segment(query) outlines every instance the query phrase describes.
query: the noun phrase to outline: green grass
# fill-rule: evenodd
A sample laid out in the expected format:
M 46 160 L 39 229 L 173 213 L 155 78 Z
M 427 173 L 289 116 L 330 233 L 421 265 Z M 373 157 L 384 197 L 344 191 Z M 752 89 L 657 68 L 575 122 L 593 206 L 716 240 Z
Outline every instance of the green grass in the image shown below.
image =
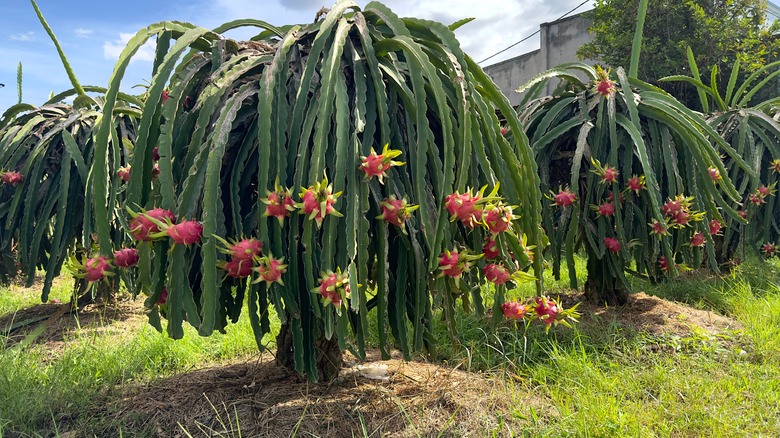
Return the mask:
M 173 340 L 144 324 L 138 332 L 126 333 L 118 340 L 116 331 L 77 331 L 62 353 L 53 358 L 50 352 L 39 346 L 20 351 L 10 348 L 4 349 L 4 341 L 0 335 L 0 438 L 4 428 L 17 433 L 35 436 L 41 433 L 45 436 L 63 419 L 81 413 L 88 413 L 95 405 L 117 395 L 116 385 L 141 383 L 202 367 L 251 357 L 257 354 L 257 347 L 247 318 L 243 318 L 237 323 L 228 327 L 225 334 L 216 334 L 208 338 L 199 337 L 196 331 L 187 325 L 184 339 Z M 81 415 L 75 422 L 86 431 L 122 425 L 101 424 L 89 415 Z M 6 295 L 8 291 L 2 291 L 0 296 Z
M 742 330 L 719 337 L 696 331 L 690 337 L 652 336 L 628 331 L 619 325 L 606 320 L 577 325 L 573 330 L 558 326 L 547 335 L 542 324 L 519 325 L 503 324 L 494 332 L 484 319 L 461 314 L 456 322 L 462 348 L 455 348 L 449 341 L 445 325 L 437 318 L 436 328 L 442 361 L 461 369 L 499 374 L 516 396 L 510 411 L 499 414 L 517 424 L 527 424 L 526 430 L 514 430 L 518 436 L 780 436 L 780 261 L 774 260 L 765 265 L 752 260 L 724 277 L 690 275 L 658 286 L 637 282 L 634 289 L 723 313 L 741 322 Z M 257 351 L 246 317 L 228 328 L 227 333 L 202 338 L 189 328 L 184 339 L 174 342 L 145 325 L 137 332 L 123 334 L 127 338 L 119 343 L 111 331 L 78 331 L 63 350 L 54 355 L 38 346 L 20 352 L 7 349 L 0 352 L 0 431 L 29 436 L 56 434 L 57 423 L 72 422 L 88 436 L 122 428 L 108 419 L 89 416 L 88 412 L 118 397 L 123 386 L 140 384 L 195 369 L 248 358 Z M 36 301 L 9 296 L 11 291 L 1 290 L 0 309 L 10 312 Z M 567 277 L 549 286 L 554 295 L 568 287 Z M 523 289 L 509 295 L 514 299 L 529 295 L 532 291 Z M 151 431 L 125 431 L 128 437 Z M 501 436 L 506 429 L 483 432 Z M 536 402 L 526 402 L 531 395 Z

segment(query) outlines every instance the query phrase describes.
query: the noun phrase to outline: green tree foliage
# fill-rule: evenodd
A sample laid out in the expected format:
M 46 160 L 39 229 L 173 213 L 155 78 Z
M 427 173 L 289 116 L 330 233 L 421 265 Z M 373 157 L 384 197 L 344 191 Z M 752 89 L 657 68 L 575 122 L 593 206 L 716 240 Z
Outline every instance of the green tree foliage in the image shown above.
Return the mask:
M 693 49 L 698 65 L 708 67 L 702 74 L 709 77 L 712 68 L 728 72 L 736 60 L 740 61 L 741 73 L 745 75 L 778 58 L 780 51 L 780 39 L 773 35 L 780 27 L 777 21 L 770 26 L 766 25 L 766 0 L 663 0 L 649 2 L 644 31 L 638 78 L 653 84 L 662 77 L 680 74 L 689 74 L 686 51 L 689 46 Z M 595 8 L 587 14 L 594 21 L 590 29 L 594 36 L 593 41 L 582 46 L 578 53 L 583 58 L 600 59 L 612 66 L 629 65 L 635 28 L 635 21 L 627 18 L 636 16 L 639 0 L 596 0 Z M 693 88 L 684 84 L 665 84 L 664 88 L 690 106 L 697 104 Z M 719 80 L 723 86 L 729 78 L 720 76 Z

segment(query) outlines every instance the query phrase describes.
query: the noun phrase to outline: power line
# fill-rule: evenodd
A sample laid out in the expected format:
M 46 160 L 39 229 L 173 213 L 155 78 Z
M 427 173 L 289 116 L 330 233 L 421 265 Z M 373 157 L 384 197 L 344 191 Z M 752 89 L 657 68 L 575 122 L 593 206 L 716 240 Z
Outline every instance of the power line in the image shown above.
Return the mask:
M 540 32 L 541 29 L 537 29 L 535 32 L 529 35 L 505 48 L 497 52 L 478 62 L 480 64 L 508 50 L 527 40 Z M 591 0 L 585 0 L 577 6 L 564 14 L 554 21 L 564 18 L 584 5 Z

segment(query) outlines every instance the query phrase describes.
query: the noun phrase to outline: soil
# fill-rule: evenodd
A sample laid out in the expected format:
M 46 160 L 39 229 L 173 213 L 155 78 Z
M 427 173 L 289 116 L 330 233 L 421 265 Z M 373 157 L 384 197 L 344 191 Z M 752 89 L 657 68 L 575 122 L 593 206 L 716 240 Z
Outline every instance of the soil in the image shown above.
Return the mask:
M 565 308 L 570 307 L 579 302 L 578 310 L 582 317 L 579 324 L 587 324 L 592 321 L 601 321 L 614 322 L 634 332 L 644 333 L 660 336 L 674 336 L 685 337 L 694 335 L 702 330 L 711 335 L 718 335 L 741 329 L 740 324 L 735 320 L 715 312 L 693 308 L 685 304 L 667 300 L 641 292 L 630 294 L 626 305 L 615 307 L 606 307 L 598 306 L 586 301 L 582 293 L 560 296 Z
M 104 419 L 103 425 L 133 431 L 145 430 L 158 437 L 214 436 L 240 436 L 256 437 L 313 436 L 482 436 L 489 430 L 497 436 L 506 436 L 531 424 L 527 414 L 531 406 L 538 413 L 553 415 L 547 402 L 531 392 L 516 390 L 512 383 L 515 376 L 468 372 L 446 365 L 417 361 L 406 362 L 396 355 L 389 360 L 380 361 L 377 352 L 370 352 L 367 361 L 362 364 L 347 353 L 339 377 L 329 384 L 311 384 L 279 367 L 270 353 L 261 354 L 250 362 L 228 363 L 149 382 L 133 382 L 106 391 L 101 409 L 83 414 Z M 601 307 L 585 302 L 582 292 L 560 296 L 561 302 L 567 308 L 579 302 L 580 324 L 598 327 L 606 323 L 618 325 L 632 331 L 661 336 L 689 336 L 701 331 L 714 335 L 724 334 L 740 328 L 737 322 L 725 316 L 640 293 L 632 294 L 624 307 Z M 90 306 L 75 314 L 68 314 L 58 319 L 35 342 L 54 357 L 65 347 L 67 339 L 85 330 L 110 330 L 121 336 L 132 336 L 145 321 L 142 301 L 125 298 L 107 306 Z M 9 322 L 50 315 L 68 304 L 42 304 L 0 318 L 0 327 L 7 327 Z M 58 417 L 62 432 L 88 419 Z M 11 333 L 11 342 L 18 342 L 38 324 Z M 100 437 L 118 434 L 117 429 L 90 432 Z

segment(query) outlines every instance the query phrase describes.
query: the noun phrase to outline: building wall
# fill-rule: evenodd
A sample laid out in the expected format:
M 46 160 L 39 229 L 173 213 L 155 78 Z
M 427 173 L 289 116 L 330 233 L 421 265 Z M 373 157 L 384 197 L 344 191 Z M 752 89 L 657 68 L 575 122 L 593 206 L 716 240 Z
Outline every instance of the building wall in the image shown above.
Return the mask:
M 515 90 L 540 73 L 563 63 L 578 61 L 576 53 L 580 46 L 592 40 L 592 36 L 588 31 L 591 21 L 580 14 L 549 23 L 545 23 L 540 26 L 540 49 L 485 67 L 485 71 L 509 98 L 513 106 L 519 104 L 521 97 Z M 548 92 L 552 91 L 554 84 L 548 87 Z M 594 63 L 590 60 L 583 60 L 588 63 Z

